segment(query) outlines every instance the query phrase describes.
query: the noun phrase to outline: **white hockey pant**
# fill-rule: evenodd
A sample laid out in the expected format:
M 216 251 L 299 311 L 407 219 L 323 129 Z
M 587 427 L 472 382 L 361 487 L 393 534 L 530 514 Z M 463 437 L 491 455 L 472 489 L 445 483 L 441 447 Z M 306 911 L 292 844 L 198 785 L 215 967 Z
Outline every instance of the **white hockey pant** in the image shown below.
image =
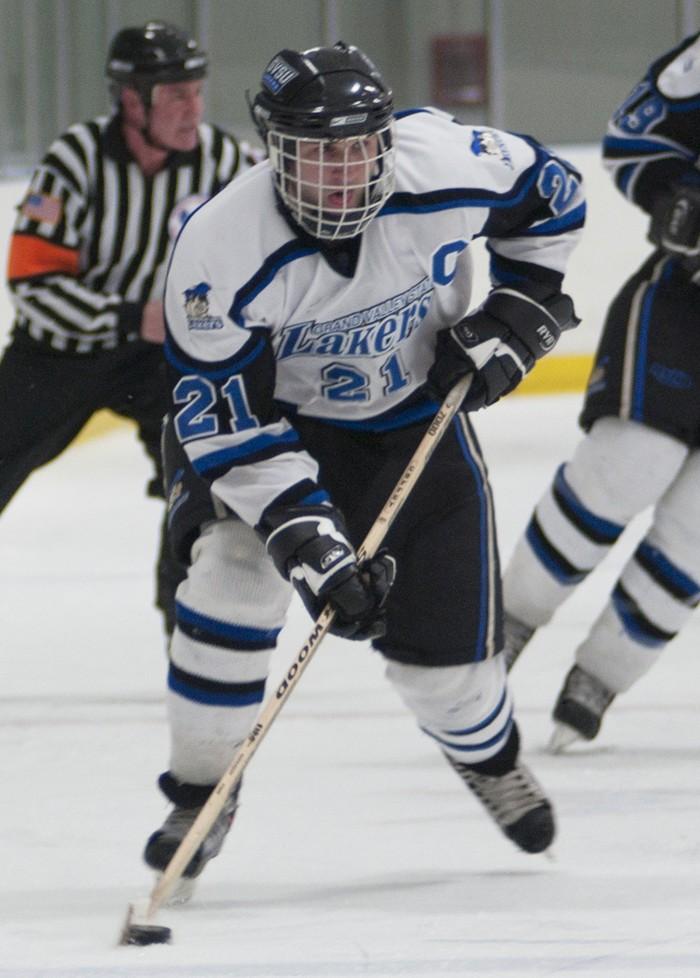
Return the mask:
M 271 657 L 293 593 L 290 585 L 281 578 L 253 529 L 236 520 L 221 520 L 207 527 L 193 546 L 193 561 L 187 577 L 177 588 L 177 624 L 171 640 L 167 702 L 171 737 L 170 773 L 181 782 L 204 785 L 216 783 L 228 767 L 238 747 L 250 732 L 260 709 Z
M 499 655 L 476 663 L 444 667 L 425 667 L 388 661 L 386 676 L 393 684 L 406 705 L 414 714 L 422 730 L 437 742 L 444 751 L 459 762 L 470 764 L 482 762 L 496 755 L 504 746 L 512 729 L 513 719 L 513 706 L 507 685 L 503 657 Z

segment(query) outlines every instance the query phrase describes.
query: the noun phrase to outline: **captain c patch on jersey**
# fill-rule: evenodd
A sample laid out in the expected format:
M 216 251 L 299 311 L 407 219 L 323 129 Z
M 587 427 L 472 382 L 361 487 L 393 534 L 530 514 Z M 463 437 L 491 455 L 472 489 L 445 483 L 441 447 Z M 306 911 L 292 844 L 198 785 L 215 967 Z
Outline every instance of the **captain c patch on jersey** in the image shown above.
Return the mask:
M 209 303 L 208 294 L 211 290 L 209 283 L 201 282 L 195 286 L 184 291 L 184 306 L 187 319 L 188 330 L 217 330 L 223 328 L 223 320 L 218 316 L 209 316 Z

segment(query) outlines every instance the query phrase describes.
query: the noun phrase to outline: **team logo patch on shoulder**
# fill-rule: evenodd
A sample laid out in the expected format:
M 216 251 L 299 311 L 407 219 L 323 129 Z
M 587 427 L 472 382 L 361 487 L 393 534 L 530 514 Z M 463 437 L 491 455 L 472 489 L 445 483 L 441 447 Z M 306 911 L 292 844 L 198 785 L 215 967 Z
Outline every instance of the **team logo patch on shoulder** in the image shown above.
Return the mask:
M 189 330 L 217 330 L 223 328 L 223 320 L 218 316 L 209 316 L 209 301 L 208 294 L 211 290 L 209 283 L 202 282 L 184 292 L 184 306 Z
M 55 225 L 60 221 L 63 213 L 63 204 L 60 198 L 47 194 L 29 192 L 21 206 L 21 212 L 24 217 L 30 220 Z
M 493 130 L 487 129 L 474 129 L 471 144 L 471 151 L 476 156 L 488 156 L 499 159 L 511 169 L 513 165 L 511 156 L 504 141 L 500 135 Z

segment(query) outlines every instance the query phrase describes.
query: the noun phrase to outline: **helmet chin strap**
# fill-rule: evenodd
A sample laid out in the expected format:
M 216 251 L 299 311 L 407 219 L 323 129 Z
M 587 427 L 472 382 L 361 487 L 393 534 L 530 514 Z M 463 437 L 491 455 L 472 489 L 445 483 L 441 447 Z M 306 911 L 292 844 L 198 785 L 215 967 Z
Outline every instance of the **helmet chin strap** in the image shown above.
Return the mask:
M 150 128 L 151 116 L 152 112 L 151 97 L 151 93 L 149 93 L 148 100 L 142 99 L 146 115 L 143 126 L 139 130 L 143 139 L 149 147 L 162 152 L 172 152 L 173 148 L 158 141 L 153 137 Z
M 150 110 L 145 125 L 139 130 L 144 141 L 150 147 L 163 152 L 172 152 L 174 151 L 173 147 L 168 146 L 165 144 L 158 141 L 152 137 L 150 130 Z
M 152 134 L 150 128 L 152 109 L 152 100 L 153 88 L 137 90 L 141 100 L 145 115 L 145 119 L 143 125 L 137 128 L 144 142 L 151 148 L 161 152 L 174 152 L 173 147 L 168 146 L 156 140 Z

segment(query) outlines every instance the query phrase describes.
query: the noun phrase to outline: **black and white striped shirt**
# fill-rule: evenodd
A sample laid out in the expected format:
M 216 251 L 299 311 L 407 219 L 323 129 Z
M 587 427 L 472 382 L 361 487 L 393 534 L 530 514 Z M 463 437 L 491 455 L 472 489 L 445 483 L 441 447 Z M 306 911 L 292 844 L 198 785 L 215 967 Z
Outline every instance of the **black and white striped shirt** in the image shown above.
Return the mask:
M 201 123 L 199 147 L 189 152 L 172 152 L 162 170 L 148 177 L 129 153 L 122 135 L 119 115 L 76 124 L 55 140 L 34 173 L 26 196 L 18 209 L 10 252 L 10 291 L 16 310 L 15 330 L 26 330 L 33 339 L 57 352 L 83 355 L 111 349 L 137 336 L 144 303 L 163 296 L 165 275 L 173 241 L 186 217 L 255 160 L 246 146 L 214 125 Z

